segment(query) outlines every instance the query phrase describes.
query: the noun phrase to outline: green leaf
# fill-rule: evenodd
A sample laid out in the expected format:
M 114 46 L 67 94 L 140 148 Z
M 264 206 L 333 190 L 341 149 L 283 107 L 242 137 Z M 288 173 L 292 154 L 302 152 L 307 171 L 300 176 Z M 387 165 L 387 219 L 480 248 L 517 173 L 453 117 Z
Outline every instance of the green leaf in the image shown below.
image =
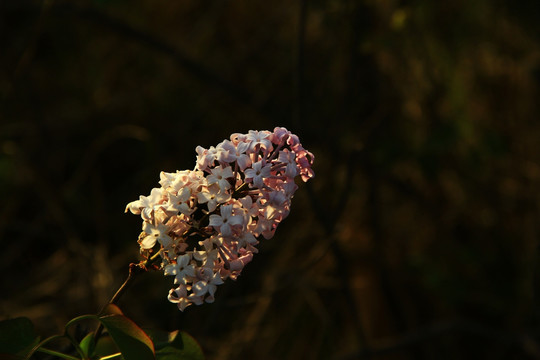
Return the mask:
M 37 344 L 39 343 L 39 338 L 35 332 L 32 322 L 26 317 L 17 318 L 0 321 L 0 354 L 23 355 L 26 353 Z
M 111 337 L 107 335 L 102 335 L 97 342 L 94 352 L 95 358 L 99 358 L 112 355 L 119 352 L 117 345 L 114 342 Z
M 169 333 L 165 333 L 153 332 L 153 339 L 155 343 L 157 351 L 156 352 L 156 358 L 159 360 L 176 360 L 180 359 L 185 360 L 204 360 L 205 358 L 202 349 L 195 339 L 187 333 L 178 331 L 176 331 Z
M 87 320 L 99 320 L 97 315 L 83 315 L 72 319 L 65 325 L 65 332 L 67 333 L 69 328 L 73 325 L 79 322 Z
M 155 359 L 154 345 L 148 335 L 131 320 L 123 315 L 114 314 L 110 315 L 104 315 L 99 318 L 111 337 L 118 347 L 125 360 L 138 360 Z
M 123 313 L 119 307 L 117 305 L 113 304 L 107 304 L 105 308 L 102 311 L 100 315 L 123 315 Z
M 79 345 L 85 356 L 90 357 L 92 357 L 93 353 L 95 349 L 95 343 L 94 334 L 95 333 L 91 332 L 82 339 Z
M 170 333 L 166 331 L 154 329 L 144 329 L 144 330 L 152 340 L 156 352 L 161 349 L 170 344 Z

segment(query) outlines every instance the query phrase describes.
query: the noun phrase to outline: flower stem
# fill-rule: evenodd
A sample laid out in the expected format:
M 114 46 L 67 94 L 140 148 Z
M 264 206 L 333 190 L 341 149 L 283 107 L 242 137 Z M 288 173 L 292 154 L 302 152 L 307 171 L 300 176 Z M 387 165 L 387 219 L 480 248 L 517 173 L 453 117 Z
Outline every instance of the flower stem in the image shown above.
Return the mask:
M 134 280 L 137 274 L 141 272 L 142 268 L 141 268 L 140 264 L 130 264 L 128 276 L 124 282 L 109 301 L 103 308 L 100 312 L 100 314 L 102 314 L 108 304 L 116 304 Z
M 137 264 L 133 263 L 129 264 L 129 271 L 128 276 L 124 282 L 109 301 L 101 310 L 98 314 L 98 317 L 102 315 L 109 304 L 116 304 L 125 292 L 135 279 L 140 273 L 148 271 L 148 267 L 154 264 L 159 258 L 161 251 L 159 251 L 151 257 Z M 103 329 L 103 324 L 100 323 L 94 334 L 94 338 L 96 342 L 97 342 L 102 333 Z

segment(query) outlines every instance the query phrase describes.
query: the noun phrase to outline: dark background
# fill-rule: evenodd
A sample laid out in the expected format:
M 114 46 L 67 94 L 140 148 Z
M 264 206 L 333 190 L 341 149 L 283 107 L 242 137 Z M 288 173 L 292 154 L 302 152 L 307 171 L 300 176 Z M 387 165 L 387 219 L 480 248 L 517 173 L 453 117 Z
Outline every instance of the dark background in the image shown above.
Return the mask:
M 540 124 L 538 120 L 540 69 L 540 13 L 538 1 L 509 1 L 277 0 L 194 1 L 52 0 L 48 1 L 0 1 L 0 226 L 2 275 L 0 317 L 29 316 L 44 337 L 59 332 L 70 317 L 98 311 L 126 277 L 128 264 L 137 260 L 141 218 L 124 212 L 125 205 L 158 186 L 159 172 L 194 168 L 196 146 L 213 146 L 233 133 L 284 126 L 299 135 L 304 147 L 314 153 L 316 177 L 308 184 L 300 184 L 290 215 L 280 226 L 273 239 L 261 241 L 260 252 L 239 279 L 218 287 L 216 303 L 190 307 L 182 314 L 165 298 L 173 280 L 158 273 L 145 274 L 119 302 L 125 313 L 143 327 L 186 330 L 199 340 L 209 359 L 540 359 L 538 279 L 540 179 Z

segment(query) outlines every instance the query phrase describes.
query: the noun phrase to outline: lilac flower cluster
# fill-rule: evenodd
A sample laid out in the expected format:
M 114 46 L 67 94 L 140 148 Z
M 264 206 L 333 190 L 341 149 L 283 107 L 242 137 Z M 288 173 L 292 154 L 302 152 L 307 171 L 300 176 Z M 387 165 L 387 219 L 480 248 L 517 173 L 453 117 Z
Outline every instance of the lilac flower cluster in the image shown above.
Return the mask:
M 188 305 L 214 302 L 215 288 L 228 278 L 236 279 L 257 250 L 258 237 L 271 238 L 280 222 L 289 214 L 292 197 L 297 188 L 294 179 L 299 175 L 304 182 L 315 175 L 311 167 L 315 156 L 302 147 L 297 136 L 283 127 L 276 127 L 273 132 L 251 130 L 246 134 L 234 134 L 216 146 L 208 149 L 197 146 L 197 160 L 195 169 L 171 173 L 161 172 L 159 183 L 162 187 L 152 189 L 150 194 L 128 204 L 125 210 L 142 216 L 143 222 L 142 232 L 139 237 L 141 252 L 148 257 L 158 251 L 162 259 L 161 267 L 166 275 L 174 276 L 175 288 L 170 290 L 168 298 L 183 311 Z

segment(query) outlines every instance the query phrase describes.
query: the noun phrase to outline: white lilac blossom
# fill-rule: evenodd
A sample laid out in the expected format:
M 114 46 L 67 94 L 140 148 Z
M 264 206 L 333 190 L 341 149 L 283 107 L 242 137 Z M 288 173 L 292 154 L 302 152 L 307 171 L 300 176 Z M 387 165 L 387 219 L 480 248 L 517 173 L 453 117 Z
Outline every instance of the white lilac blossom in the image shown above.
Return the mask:
M 297 188 L 295 177 L 299 175 L 304 182 L 315 176 L 312 167 L 314 156 L 302 147 L 297 136 L 282 127 L 276 127 L 273 132 L 251 130 L 246 134 L 235 133 L 215 147 L 205 148 L 198 145 L 195 169 L 171 173 L 161 172 L 159 183 L 162 187 L 152 189 L 151 194 L 128 204 L 125 210 L 140 215 L 143 220 L 143 230 L 139 237 L 140 251 L 146 257 L 161 255 L 161 268 L 166 276 L 173 276 L 176 287 L 170 290 L 168 297 L 182 311 L 192 304 L 213 303 L 217 286 L 228 278 L 237 279 L 245 265 L 250 262 L 257 251 L 260 236 L 266 239 L 272 238 L 279 223 L 289 215 L 292 197 Z

